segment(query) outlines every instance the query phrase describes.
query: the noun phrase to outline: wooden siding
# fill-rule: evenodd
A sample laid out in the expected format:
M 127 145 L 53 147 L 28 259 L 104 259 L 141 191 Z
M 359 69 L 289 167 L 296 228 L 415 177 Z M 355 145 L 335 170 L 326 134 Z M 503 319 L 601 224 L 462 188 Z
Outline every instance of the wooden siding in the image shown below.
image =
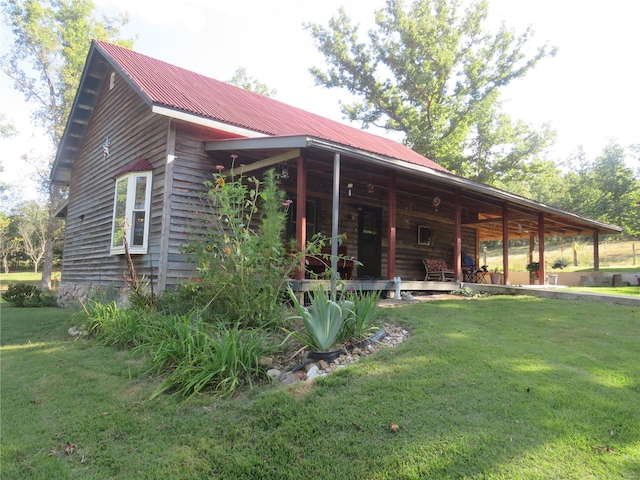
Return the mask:
M 133 260 L 139 275 L 146 275 L 156 281 L 158 273 L 164 177 L 166 158 L 167 119 L 151 113 L 151 109 L 135 94 L 121 78 L 117 77 L 115 87 L 110 91 L 108 82 L 104 82 L 77 160 L 71 174 L 61 283 L 123 286 L 124 276 L 128 273 L 124 255 L 110 255 L 111 234 L 115 184 L 113 176 L 116 172 L 134 160 L 144 157 L 153 165 L 153 180 L 148 255 L 133 255 Z M 108 136 L 110 143 L 109 156 L 104 158 L 102 146 Z
M 188 262 L 181 249 L 198 231 L 198 220 L 201 216 L 205 206 L 200 198 L 207 190 L 203 183 L 207 180 L 212 180 L 212 176 L 215 171 L 215 161 L 208 156 L 204 149 L 202 133 L 184 124 L 178 124 L 176 129 L 173 167 L 173 174 L 170 213 L 171 222 L 164 231 L 167 241 L 166 286 L 181 284 L 185 279 L 193 276 L 194 265 Z

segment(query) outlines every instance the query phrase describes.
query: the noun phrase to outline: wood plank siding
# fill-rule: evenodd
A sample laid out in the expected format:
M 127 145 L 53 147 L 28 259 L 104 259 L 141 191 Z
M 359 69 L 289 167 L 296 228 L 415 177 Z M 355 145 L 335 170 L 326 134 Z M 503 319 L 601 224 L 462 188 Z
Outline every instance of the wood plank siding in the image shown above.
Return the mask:
M 153 182 L 148 255 L 133 255 L 135 265 L 140 275 L 150 276 L 153 269 L 153 280 L 157 281 L 162 223 L 163 189 L 167 147 L 166 143 L 169 119 L 153 114 L 149 106 L 117 74 L 114 88 L 110 89 L 109 82 L 104 82 L 70 179 L 61 284 L 85 284 L 122 286 L 127 269 L 124 255 L 109 255 L 110 249 L 115 182 L 114 175 L 126 165 L 139 158 L 146 158 L 153 166 Z M 109 155 L 105 158 L 102 146 L 108 136 L 110 144 Z

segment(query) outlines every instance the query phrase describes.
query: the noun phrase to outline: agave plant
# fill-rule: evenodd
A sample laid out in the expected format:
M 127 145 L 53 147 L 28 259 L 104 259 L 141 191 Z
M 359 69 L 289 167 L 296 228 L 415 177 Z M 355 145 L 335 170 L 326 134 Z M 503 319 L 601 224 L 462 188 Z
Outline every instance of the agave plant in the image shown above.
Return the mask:
M 309 295 L 311 308 L 301 305 L 291 288 L 289 288 L 289 295 L 298 314 L 290 318 L 302 318 L 305 329 L 305 336 L 291 334 L 314 350 L 323 351 L 328 351 L 336 342 L 341 332 L 343 324 L 348 317 L 353 314 L 353 302 L 349 300 L 344 300 L 339 303 L 331 299 L 322 286 L 316 286 Z

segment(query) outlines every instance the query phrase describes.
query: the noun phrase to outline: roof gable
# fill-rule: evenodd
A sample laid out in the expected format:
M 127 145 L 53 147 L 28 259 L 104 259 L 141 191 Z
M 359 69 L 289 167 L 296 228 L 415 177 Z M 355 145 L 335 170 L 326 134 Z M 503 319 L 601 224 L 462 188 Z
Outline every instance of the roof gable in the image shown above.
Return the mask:
M 377 154 L 405 161 L 441 171 L 447 170 L 398 142 L 334 121 L 275 100 L 225 83 L 106 42 L 93 41 L 99 50 L 133 85 L 152 104 L 178 110 L 270 136 L 286 136 L 309 135 Z

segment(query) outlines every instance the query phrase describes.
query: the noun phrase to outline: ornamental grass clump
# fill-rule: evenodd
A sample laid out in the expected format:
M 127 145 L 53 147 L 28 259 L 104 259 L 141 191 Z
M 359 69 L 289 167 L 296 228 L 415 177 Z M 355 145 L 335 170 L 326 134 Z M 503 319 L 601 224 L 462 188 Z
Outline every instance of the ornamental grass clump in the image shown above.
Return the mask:
M 342 296 L 347 300 L 351 301 L 353 305 L 350 315 L 346 318 L 341 336 L 345 340 L 363 340 L 378 327 L 375 323 L 377 312 L 377 307 L 381 292 L 377 291 L 366 292 L 360 291 L 348 291 Z
M 170 391 L 182 397 L 189 398 L 199 393 L 210 392 L 216 396 L 227 397 L 233 395 L 238 388 L 245 385 L 252 385 L 253 380 L 261 375 L 259 358 L 269 351 L 268 343 L 260 332 L 242 328 L 237 324 L 230 326 L 220 323 L 214 325 L 206 323 L 197 315 L 166 318 L 152 337 L 152 343 L 145 347 L 150 353 L 153 364 L 152 371 L 166 376 L 151 396 L 151 400 L 164 392 Z

